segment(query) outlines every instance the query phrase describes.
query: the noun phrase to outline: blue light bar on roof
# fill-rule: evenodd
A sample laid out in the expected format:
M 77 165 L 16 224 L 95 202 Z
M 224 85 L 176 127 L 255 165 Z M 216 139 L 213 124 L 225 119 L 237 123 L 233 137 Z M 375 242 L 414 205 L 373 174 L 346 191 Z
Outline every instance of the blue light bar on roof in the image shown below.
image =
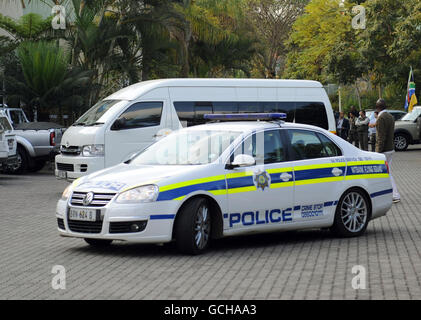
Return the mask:
M 265 120 L 285 120 L 286 118 L 287 117 L 285 113 L 238 113 L 234 114 L 206 114 L 204 115 L 204 119 L 213 120 L 234 121 L 238 121 Z

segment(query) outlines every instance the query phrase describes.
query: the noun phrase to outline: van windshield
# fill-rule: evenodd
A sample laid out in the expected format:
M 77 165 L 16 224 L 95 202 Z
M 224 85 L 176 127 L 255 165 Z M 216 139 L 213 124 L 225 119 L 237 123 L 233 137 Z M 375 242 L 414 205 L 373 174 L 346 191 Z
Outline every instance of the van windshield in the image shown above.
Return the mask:
M 101 118 L 105 113 L 122 100 L 102 100 L 97 103 L 92 107 L 76 121 L 73 125 L 74 126 L 90 126 L 104 123 L 104 121 L 100 121 Z
M 412 112 L 407 114 L 400 119 L 400 120 L 407 121 L 415 121 L 421 113 L 421 108 L 416 108 L 415 110 L 414 108 Z
M 152 145 L 132 160 L 130 163 L 136 165 L 196 165 L 212 163 L 219 158 L 222 154 L 242 132 L 207 130 L 182 130 L 171 134 Z

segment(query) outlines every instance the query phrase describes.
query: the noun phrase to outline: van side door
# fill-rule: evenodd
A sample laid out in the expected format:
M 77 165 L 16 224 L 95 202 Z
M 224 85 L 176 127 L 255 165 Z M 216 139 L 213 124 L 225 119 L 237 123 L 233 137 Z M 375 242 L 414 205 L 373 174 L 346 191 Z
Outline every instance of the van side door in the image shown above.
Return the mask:
M 141 151 L 154 142 L 160 137 L 160 131 L 166 127 L 166 107 L 167 101 L 163 99 L 158 99 L 151 101 L 142 101 L 134 102 L 126 108 L 106 130 L 105 135 L 105 167 L 107 167 L 123 162 L 136 152 Z

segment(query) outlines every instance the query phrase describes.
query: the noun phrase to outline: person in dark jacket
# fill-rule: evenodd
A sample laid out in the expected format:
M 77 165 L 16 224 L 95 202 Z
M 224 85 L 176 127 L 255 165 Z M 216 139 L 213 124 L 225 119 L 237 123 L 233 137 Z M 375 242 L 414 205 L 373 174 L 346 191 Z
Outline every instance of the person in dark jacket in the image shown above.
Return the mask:
M 376 104 L 376 109 L 379 113 L 376 123 L 376 133 L 377 137 L 376 142 L 376 152 L 382 153 L 386 156 L 386 160 L 389 166 L 389 173 L 393 190 L 393 202 L 395 203 L 400 201 L 400 195 L 390 170 L 392 161 L 392 157 L 394 152 L 394 130 L 395 122 L 393 116 L 386 112 L 386 104 L 383 99 L 379 99 Z
M 357 131 L 357 128 L 355 124 L 356 118 L 352 112 L 350 112 L 349 115 L 349 123 L 350 127 L 348 139 L 349 143 L 353 144 L 357 147 L 359 147 L 359 143 Z
M 337 135 L 346 140 L 348 139 L 348 135 L 350 127 L 349 120 L 344 117 L 344 112 L 340 112 L 339 114 L 339 118 L 337 121 Z
M 355 124 L 357 128 L 358 138 L 360 145 L 360 149 L 365 150 L 363 151 L 368 151 L 368 137 L 369 119 L 366 115 L 364 110 L 362 110 L 361 112 L 360 110 L 360 115 L 357 120 L 356 118 Z

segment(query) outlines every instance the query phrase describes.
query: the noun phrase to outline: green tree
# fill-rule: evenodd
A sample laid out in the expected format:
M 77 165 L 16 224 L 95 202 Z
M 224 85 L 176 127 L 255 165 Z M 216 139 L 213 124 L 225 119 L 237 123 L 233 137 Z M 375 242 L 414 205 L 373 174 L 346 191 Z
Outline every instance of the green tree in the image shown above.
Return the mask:
M 323 82 L 327 80 L 329 76 L 327 69 L 328 59 L 329 53 L 333 51 L 341 42 L 349 31 L 351 27 L 351 16 L 346 14 L 341 14 L 338 0 L 313 0 L 305 7 L 304 14 L 297 19 L 292 28 L 292 32 L 288 42 L 288 47 L 289 51 L 287 59 L 285 76 L 290 78 L 309 79 L 319 80 Z
M 75 107 L 81 104 L 81 97 L 80 93 L 89 81 L 89 72 L 79 70 L 76 68 L 70 68 L 69 63 L 69 56 L 63 49 L 53 42 L 38 41 L 38 42 L 22 42 L 17 49 L 17 54 L 20 68 L 23 79 L 20 77 L 6 77 L 8 84 L 6 92 L 13 98 L 18 98 L 31 109 L 47 111 L 53 107 L 58 108 L 61 112 L 61 107 L 67 106 L 71 103 L 76 103 Z

